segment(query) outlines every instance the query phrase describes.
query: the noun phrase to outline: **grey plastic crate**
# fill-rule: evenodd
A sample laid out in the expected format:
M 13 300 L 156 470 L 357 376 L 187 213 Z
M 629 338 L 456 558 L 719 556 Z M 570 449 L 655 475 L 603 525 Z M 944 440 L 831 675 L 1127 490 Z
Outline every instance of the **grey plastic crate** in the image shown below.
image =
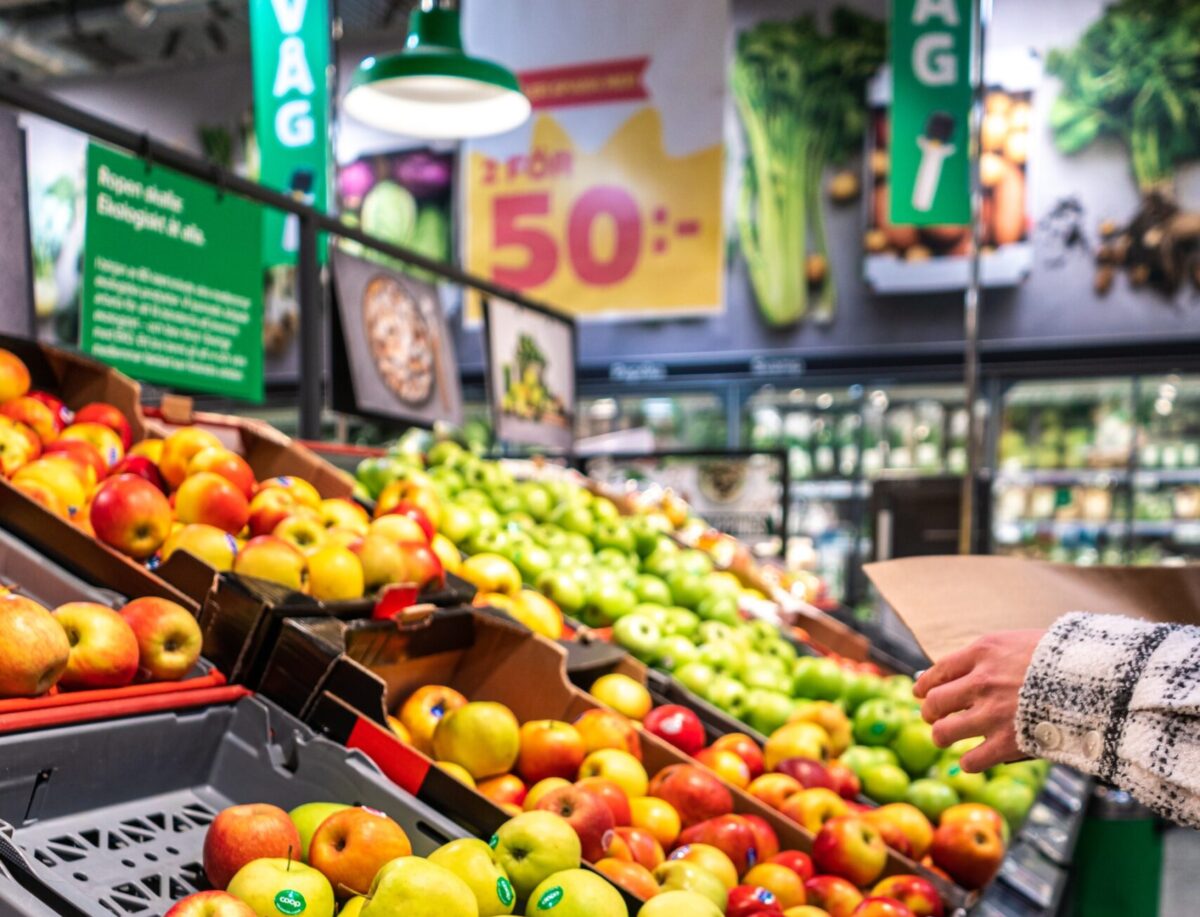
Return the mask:
M 206 827 L 221 809 L 236 803 L 267 802 L 288 809 L 311 800 L 365 804 L 386 812 L 404 827 L 417 854 L 428 854 L 449 839 L 465 836 L 464 830 L 392 784 L 367 757 L 324 739 L 267 700 L 250 696 L 234 703 L 186 712 L 148 715 L 0 737 L 0 828 L 10 824 L 16 852 L 48 893 L 38 896 L 50 904 L 63 900 L 90 917 L 162 914 L 175 900 L 208 887 L 200 861 Z M 5 915 L 4 882 L 0 879 L 0 915 Z

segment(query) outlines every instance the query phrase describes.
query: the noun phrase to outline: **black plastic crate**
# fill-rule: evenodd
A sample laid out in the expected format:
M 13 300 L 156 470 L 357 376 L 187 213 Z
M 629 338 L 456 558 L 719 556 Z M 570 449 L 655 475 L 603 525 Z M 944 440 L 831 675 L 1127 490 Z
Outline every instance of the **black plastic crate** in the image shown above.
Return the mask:
M 206 827 L 221 809 L 236 803 L 267 802 L 288 809 L 313 800 L 369 805 L 387 813 L 403 826 L 417 854 L 426 855 L 450 839 L 465 836 L 464 830 L 391 783 L 366 756 L 324 739 L 264 698 L 246 697 L 237 702 L 185 712 L 153 714 L 0 737 L 0 849 L 9 871 L 31 893 L 56 911 L 99 917 L 162 914 L 174 901 L 208 887 L 200 860 Z M 0 914 L 6 913 L 5 881 L 0 877 Z M 11 842 L 5 842 L 5 823 L 11 827 Z

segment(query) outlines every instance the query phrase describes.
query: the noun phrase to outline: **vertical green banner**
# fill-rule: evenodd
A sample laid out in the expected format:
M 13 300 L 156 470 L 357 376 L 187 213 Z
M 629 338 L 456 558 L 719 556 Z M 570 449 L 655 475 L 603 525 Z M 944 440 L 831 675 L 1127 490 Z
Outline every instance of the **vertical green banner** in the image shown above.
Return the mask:
M 890 221 L 898 225 L 968 224 L 970 220 L 969 122 L 973 98 L 971 79 L 971 49 L 975 0 L 892 0 L 890 59 L 893 85 L 891 115 L 890 188 Z
M 328 0 L 250 0 L 250 15 L 256 136 L 260 158 L 260 181 L 271 188 L 287 193 L 324 211 L 327 205 L 329 165 L 327 71 L 331 56 Z M 297 219 L 267 208 L 263 221 L 263 264 L 268 267 L 296 263 L 299 244 Z
M 258 206 L 161 167 L 149 168 L 142 161 L 94 144 L 87 152 L 87 196 L 81 313 L 81 349 L 137 379 L 188 390 L 261 401 L 263 393 L 263 290 L 259 243 L 263 213 Z

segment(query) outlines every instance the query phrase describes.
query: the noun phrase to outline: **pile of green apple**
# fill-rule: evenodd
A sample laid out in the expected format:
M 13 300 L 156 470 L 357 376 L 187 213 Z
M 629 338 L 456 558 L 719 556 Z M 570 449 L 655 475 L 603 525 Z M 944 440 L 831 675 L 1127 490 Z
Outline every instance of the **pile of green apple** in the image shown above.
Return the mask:
M 523 584 L 537 590 L 557 604 L 563 613 L 595 628 L 619 625 L 624 618 L 633 618 L 632 624 L 621 625 L 622 632 L 635 633 L 646 620 L 657 621 L 660 636 L 694 636 L 703 620 L 737 623 L 739 600 L 746 591 L 734 575 L 716 570 L 708 553 L 682 548 L 667 534 L 674 526 L 665 513 L 652 512 L 623 516 L 614 502 L 564 477 L 517 481 L 501 464 L 478 457 L 448 440 L 433 445 L 425 456 L 408 453 L 368 459 L 357 468 L 358 483 L 368 496 L 378 496 L 394 479 L 428 481 L 441 499 L 438 529 L 471 559 L 461 573 L 485 593 L 515 594 Z M 673 641 L 679 649 L 686 641 Z

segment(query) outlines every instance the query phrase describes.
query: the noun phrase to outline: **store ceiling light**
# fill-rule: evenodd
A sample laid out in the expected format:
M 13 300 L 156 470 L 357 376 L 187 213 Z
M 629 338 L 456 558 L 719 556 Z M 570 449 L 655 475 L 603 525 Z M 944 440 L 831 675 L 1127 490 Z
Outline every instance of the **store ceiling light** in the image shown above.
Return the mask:
M 513 72 L 496 63 L 467 55 L 463 49 L 457 3 L 451 0 L 423 0 L 420 7 L 412 12 L 405 49 L 398 54 L 364 59 L 355 72 L 343 104 L 345 111 L 363 123 L 395 134 L 430 139 L 468 139 L 506 132 L 526 122 L 532 109 Z

